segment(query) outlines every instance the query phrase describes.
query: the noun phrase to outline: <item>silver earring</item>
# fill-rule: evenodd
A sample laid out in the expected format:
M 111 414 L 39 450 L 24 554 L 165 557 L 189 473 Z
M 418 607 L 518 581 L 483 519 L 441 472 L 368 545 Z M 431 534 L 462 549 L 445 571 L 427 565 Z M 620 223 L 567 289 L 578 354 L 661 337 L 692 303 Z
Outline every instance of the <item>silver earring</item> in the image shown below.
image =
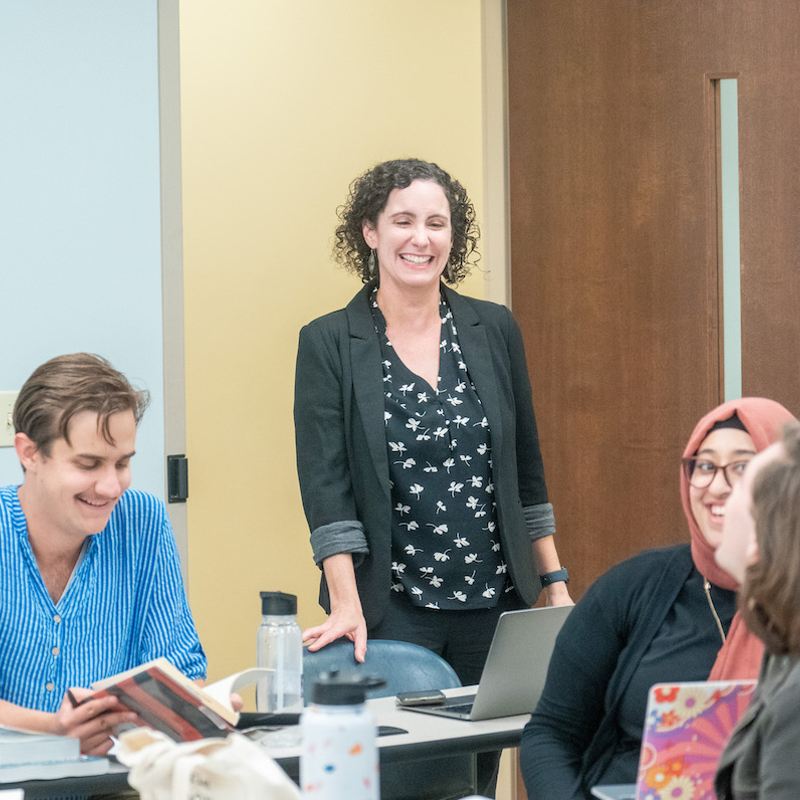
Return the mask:
M 371 279 L 375 277 L 376 273 L 376 261 L 375 250 L 371 248 L 370 253 L 368 260 L 367 267 L 368 277 Z

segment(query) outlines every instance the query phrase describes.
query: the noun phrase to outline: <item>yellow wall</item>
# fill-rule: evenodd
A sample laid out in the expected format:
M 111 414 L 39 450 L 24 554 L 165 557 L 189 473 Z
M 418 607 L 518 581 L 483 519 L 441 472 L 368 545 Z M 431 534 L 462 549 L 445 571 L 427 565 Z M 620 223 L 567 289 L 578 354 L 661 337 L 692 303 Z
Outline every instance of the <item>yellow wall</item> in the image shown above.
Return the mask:
M 361 284 L 331 264 L 330 249 L 336 208 L 344 199 L 349 182 L 368 166 L 388 158 L 415 156 L 438 162 L 465 183 L 480 213 L 482 197 L 481 0 L 406 0 L 401 4 L 367 0 L 189 0 L 181 3 L 181 47 L 187 427 L 191 495 L 188 505 L 190 602 L 209 658 L 211 679 L 254 664 L 260 590 L 282 590 L 299 594 L 301 627 L 322 621 L 317 599 L 318 571 L 313 564 L 294 466 L 292 406 L 294 362 L 299 327 L 315 317 L 344 305 Z M 468 294 L 484 295 L 479 273 L 462 286 Z

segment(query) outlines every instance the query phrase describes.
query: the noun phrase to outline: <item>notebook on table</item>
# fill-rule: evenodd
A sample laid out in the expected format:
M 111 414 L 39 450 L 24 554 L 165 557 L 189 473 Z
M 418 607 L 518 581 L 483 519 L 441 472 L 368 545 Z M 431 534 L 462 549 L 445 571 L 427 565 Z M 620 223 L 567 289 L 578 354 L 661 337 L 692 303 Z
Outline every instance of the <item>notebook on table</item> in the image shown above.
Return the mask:
M 505 612 L 500 615 L 476 694 L 449 698 L 439 705 L 408 707 L 410 711 L 473 721 L 529 713 L 534 710 L 544 686 L 548 666 L 558 632 L 572 608 L 571 606 L 557 606 Z
M 629 786 L 598 786 L 591 789 L 596 798 L 621 800 L 625 797 L 641 800 L 716 800 L 713 785 L 717 763 L 730 734 L 750 702 L 757 681 L 682 682 L 656 684 L 650 689 L 644 727 L 637 783 Z

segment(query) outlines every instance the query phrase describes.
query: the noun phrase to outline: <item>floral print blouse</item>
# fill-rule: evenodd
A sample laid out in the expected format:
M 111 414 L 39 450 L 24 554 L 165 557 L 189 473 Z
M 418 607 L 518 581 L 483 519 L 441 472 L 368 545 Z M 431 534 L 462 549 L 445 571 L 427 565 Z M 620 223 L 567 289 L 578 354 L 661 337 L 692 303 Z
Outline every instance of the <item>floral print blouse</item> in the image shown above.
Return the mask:
M 486 415 L 463 360 L 453 315 L 443 295 L 439 303 L 442 328 L 438 385 L 436 390 L 406 367 L 394 351 L 386 335 L 386 322 L 377 304 L 377 289 L 371 296 L 371 306 L 382 349 L 385 420 L 392 498 L 392 591 L 406 592 L 415 605 L 444 610 L 489 608 L 496 606 L 499 594 L 510 589 L 498 528 L 492 481 L 491 437 Z

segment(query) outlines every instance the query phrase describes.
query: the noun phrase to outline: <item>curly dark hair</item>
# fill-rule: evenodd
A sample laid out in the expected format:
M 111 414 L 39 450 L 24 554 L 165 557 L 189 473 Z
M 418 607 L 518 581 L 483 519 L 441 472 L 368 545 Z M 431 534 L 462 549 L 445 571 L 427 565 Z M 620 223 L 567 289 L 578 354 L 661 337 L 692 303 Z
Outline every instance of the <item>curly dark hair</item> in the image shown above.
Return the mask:
M 479 257 L 476 249 L 480 234 L 475 217 L 475 210 L 463 186 L 437 165 L 417 159 L 399 159 L 378 164 L 354 180 L 350 187 L 347 201 L 336 210 L 341 223 L 336 229 L 333 250 L 333 258 L 348 270 L 359 275 L 364 283 L 370 280 L 368 265 L 370 249 L 363 237 L 363 225 L 365 221 L 374 226 L 387 203 L 390 194 L 393 190 L 406 188 L 415 180 L 433 181 L 442 187 L 449 203 L 453 236 L 453 244 L 443 278 L 453 286 L 465 277 Z
M 758 560 L 747 568 L 739 599 L 740 606 L 745 623 L 764 643 L 770 653 L 800 655 L 800 615 L 796 612 L 800 606 L 800 426 L 793 424 L 785 427 L 783 439 L 783 453 L 776 459 L 765 465 L 755 477 L 752 490 L 752 512 L 755 524 L 759 555 Z

